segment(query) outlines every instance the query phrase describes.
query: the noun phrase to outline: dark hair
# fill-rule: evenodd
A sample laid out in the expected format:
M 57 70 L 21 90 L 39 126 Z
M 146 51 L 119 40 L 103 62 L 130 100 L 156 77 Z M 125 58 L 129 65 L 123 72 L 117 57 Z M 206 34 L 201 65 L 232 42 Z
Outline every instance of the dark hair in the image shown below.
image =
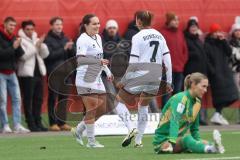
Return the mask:
M 4 19 L 4 23 L 12 22 L 16 22 L 16 21 L 13 17 L 9 16 Z
M 206 79 L 208 79 L 207 76 L 206 76 L 203 74 L 198 72 L 194 72 L 196 73 L 189 74 L 185 77 L 184 82 L 184 88 L 186 89 L 190 89 L 191 87 L 191 85 L 192 83 L 197 84 L 201 82 L 201 80 Z
M 86 24 L 87 26 L 90 22 L 91 18 L 96 17 L 96 15 L 94 14 L 88 14 L 84 16 L 80 24 L 80 34 L 84 33 L 85 31 L 86 33 L 86 29 L 84 25 Z
M 27 21 L 23 21 L 21 25 L 21 26 L 24 30 L 26 26 L 30 25 L 35 27 L 35 23 L 31 20 L 25 20 Z
M 135 14 L 136 19 L 139 19 L 142 23 L 143 27 L 150 26 L 151 26 L 152 18 L 153 20 L 153 15 L 150 11 L 144 10 L 139 10 L 141 11 L 137 11 Z
M 62 21 L 63 23 L 63 19 L 61 17 L 57 16 L 53 17 L 52 17 L 49 22 L 50 25 L 52 25 L 58 20 Z

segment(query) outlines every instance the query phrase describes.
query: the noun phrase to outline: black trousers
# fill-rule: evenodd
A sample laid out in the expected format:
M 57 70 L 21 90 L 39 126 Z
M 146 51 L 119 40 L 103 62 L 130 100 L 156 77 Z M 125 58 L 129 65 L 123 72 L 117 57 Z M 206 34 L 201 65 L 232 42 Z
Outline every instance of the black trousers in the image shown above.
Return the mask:
M 43 100 L 43 81 L 42 77 L 20 77 L 19 80 L 22 94 L 23 100 L 24 111 L 25 115 L 26 123 L 27 123 L 29 127 L 39 126 L 41 123 L 41 111 Z
M 64 95 L 58 94 L 52 90 L 48 87 L 48 108 L 49 124 L 52 125 L 56 124 L 60 126 L 64 125 L 66 120 L 67 114 L 67 98 L 69 97 Z

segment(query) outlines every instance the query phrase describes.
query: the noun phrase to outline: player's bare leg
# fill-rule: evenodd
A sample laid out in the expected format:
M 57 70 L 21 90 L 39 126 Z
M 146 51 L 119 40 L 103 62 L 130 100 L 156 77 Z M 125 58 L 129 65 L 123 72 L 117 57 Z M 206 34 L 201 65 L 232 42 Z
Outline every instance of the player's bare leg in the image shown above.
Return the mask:
M 138 132 L 135 139 L 135 145 L 134 145 L 136 148 L 143 147 L 142 140 L 143 135 L 147 125 L 148 117 L 148 113 L 149 103 L 152 101 L 153 97 L 147 94 L 143 93 L 140 96 L 140 98 L 138 104 L 138 117 L 137 130 Z
M 86 108 L 86 115 L 84 119 L 85 125 L 86 123 L 86 128 L 87 136 L 88 140 L 87 147 L 92 148 L 100 148 L 104 147 L 104 146 L 100 144 L 100 143 L 96 141 L 95 136 L 95 130 L 94 125 L 96 118 L 99 105 L 100 103 L 100 106 L 103 102 L 103 100 L 98 98 L 100 97 L 97 95 L 89 95 L 87 96 L 82 96 L 82 99 L 84 104 Z
M 128 128 L 129 132 L 127 136 L 124 139 L 122 143 L 122 147 L 125 147 L 129 145 L 137 133 L 137 129 L 133 127 L 132 121 L 130 115 L 131 117 L 130 113 L 126 107 L 126 105 L 124 104 L 135 106 L 137 102 L 136 101 L 136 95 L 131 94 L 122 89 L 118 92 L 117 99 L 119 102 L 117 106 L 118 111 L 118 115 L 119 113 L 122 115 L 119 115 L 120 117 Z

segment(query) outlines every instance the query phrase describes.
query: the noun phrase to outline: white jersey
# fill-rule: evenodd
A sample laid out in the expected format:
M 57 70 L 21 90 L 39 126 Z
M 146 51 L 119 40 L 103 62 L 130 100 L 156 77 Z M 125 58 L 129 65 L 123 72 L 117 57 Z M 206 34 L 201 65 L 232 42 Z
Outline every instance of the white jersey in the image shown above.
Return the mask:
M 164 63 L 165 66 L 167 70 L 166 73 L 166 80 L 170 85 L 172 82 L 172 68 L 171 59 L 168 47 L 165 39 L 162 35 L 161 33 L 154 29 L 143 29 L 135 35 L 133 36 L 132 41 L 132 46 L 130 56 L 130 62 L 133 63 L 156 63 L 161 65 Z M 134 60 L 134 57 L 137 58 L 137 61 Z
M 94 56 L 99 59 L 103 57 L 103 53 L 102 42 L 101 37 L 97 34 L 93 37 L 90 36 L 85 33 L 82 33 L 78 39 L 76 44 L 77 48 L 77 52 L 76 55 L 90 56 Z
M 168 48 L 165 40 L 161 33 L 154 29 L 143 29 L 135 35 L 134 35 L 132 39 L 132 43 L 131 56 L 135 56 L 139 58 L 138 62 L 154 62 L 160 64 L 162 64 L 163 56 L 164 54 L 168 54 L 169 53 L 169 49 Z
M 128 68 L 124 78 L 123 77 L 122 82 L 126 84 L 124 89 L 130 93 L 135 94 L 140 94 L 141 92 L 145 92 L 154 95 L 156 95 L 158 91 L 160 83 L 162 79 L 162 72 L 161 68 L 163 63 L 164 63 L 167 69 L 167 81 L 170 85 L 172 82 L 172 69 L 171 60 L 168 47 L 164 38 L 161 33 L 154 29 L 143 29 L 132 37 L 132 46 L 130 56 L 130 64 Z M 146 63 L 143 66 L 142 63 Z M 140 63 L 139 65 L 135 63 Z
M 104 92 L 105 92 L 105 88 L 101 78 L 101 74 L 102 70 L 99 72 L 97 76 L 95 75 L 93 76 L 97 78 L 96 79 L 89 81 L 86 79 L 86 75 L 89 65 L 79 65 L 81 66 L 77 67 L 76 82 L 77 89 L 79 94 L 101 93 Z M 82 33 L 78 39 L 76 45 L 77 51 L 76 55 L 78 56 L 80 55 L 88 57 L 95 57 L 96 59 L 100 59 L 103 57 L 103 53 L 102 42 L 101 38 L 98 34 L 92 37 L 86 34 L 87 33 Z

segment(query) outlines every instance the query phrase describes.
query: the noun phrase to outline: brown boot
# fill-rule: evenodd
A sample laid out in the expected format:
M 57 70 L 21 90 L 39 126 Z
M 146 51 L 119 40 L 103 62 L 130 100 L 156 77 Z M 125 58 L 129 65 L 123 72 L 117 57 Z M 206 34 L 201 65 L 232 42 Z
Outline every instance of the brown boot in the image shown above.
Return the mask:
M 58 125 L 55 124 L 49 127 L 49 131 L 60 131 L 61 130 Z
M 62 131 L 70 131 L 72 127 L 70 125 L 66 124 L 65 124 L 61 126 L 59 126 Z

